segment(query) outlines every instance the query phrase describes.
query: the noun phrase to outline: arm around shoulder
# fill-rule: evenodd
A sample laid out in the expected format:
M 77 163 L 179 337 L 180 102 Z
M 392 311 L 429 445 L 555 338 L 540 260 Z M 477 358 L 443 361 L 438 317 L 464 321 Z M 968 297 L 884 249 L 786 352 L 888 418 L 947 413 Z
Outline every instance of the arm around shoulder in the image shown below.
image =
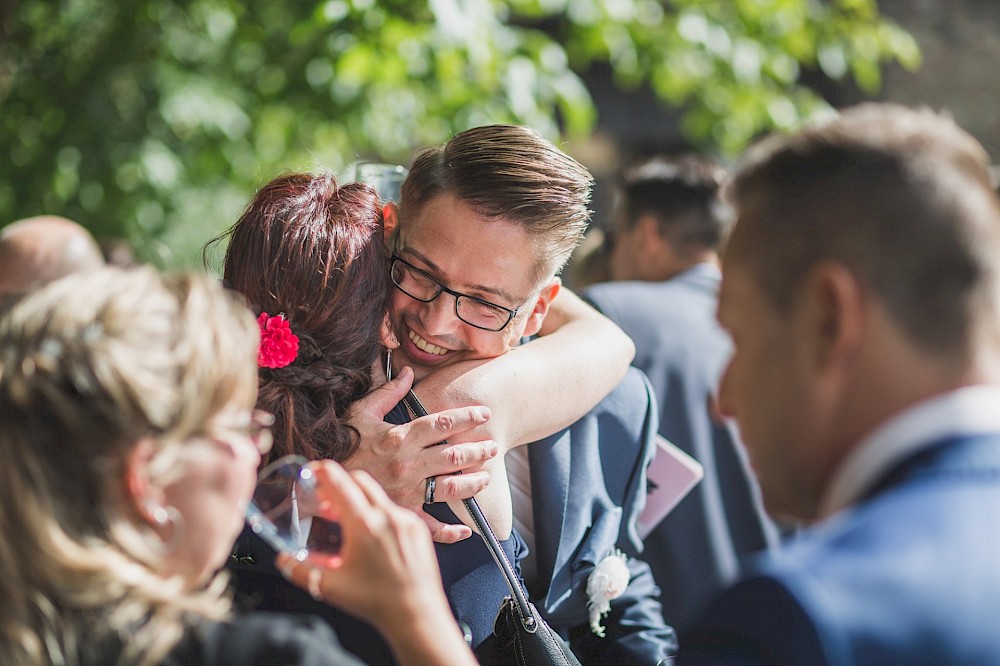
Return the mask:
M 432 411 L 455 405 L 482 404 L 492 408 L 492 417 L 486 426 L 491 438 L 507 448 L 539 440 L 572 424 L 596 405 L 622 380 L 635 354 L 634 343 L 618 326 L 567 289 L 560 288 L 551 302 L 536 339 L 494 359 L 461 364 L 443 369 L 422 381 L 420 394 Z

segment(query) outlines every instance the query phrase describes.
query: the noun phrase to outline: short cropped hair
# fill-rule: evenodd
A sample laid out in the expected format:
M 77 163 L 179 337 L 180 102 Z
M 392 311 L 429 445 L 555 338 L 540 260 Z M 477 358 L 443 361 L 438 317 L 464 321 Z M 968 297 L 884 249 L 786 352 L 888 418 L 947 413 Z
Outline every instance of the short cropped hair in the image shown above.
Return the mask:
M 631 165 L 622 171 L 619 180 L 619 220 L 624 229 L 630 229 L 643 217 L 652 216 L 657 222 L 660 235 L 670 241 L 680 256 L 689 257 L 708 249 L 717 250 L 724 239 L 731 218 L 717 197 L 726 173 L 722 166 L 709 158 L 697 155 L 680 155 L 675 157 L 659 156 L 644 159 Z
M 414 160 L 401 190 L 400 213 L 402 224 L 416 215 L 428 201 L 440 194 L 451 194 L 487 219 L 503 221 L 521 226 L 532 239 L 538 265 L 537 282 L 556 274 L 564 265 L 583 238 L 591 213 L 589 207 L 593 178 L 586 168 L 532 130 L 525 127 L 508 125 L 490 125 L 462 131 L 441 147 L 424 149 Z
M 981 145 L 948 118 L 928 110 L 915 110 L 889 104 L 865 104 L 844 112 L 839 118 L 789 136 L 772 136 L 750 150 L 723 194 L 733 204 L 738 219 L 726 260 L 748 266 L 757 284 L 779 310 L 789 310 L 807 273 L 820 261 L 831 260 L 845 264 L 882 303 L 902 332 L 920 348 L 946 356 L 971 352 L 971 337 L 981 325 L 996 326 L 998 263 L 1000 256 L 1000 202 L 990 184 L 987 156 Z

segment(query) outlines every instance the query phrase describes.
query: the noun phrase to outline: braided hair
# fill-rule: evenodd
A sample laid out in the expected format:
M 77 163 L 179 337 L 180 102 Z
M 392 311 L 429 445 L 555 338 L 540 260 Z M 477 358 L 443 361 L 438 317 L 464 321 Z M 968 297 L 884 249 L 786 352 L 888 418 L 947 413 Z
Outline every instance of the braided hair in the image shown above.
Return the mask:
M 358 434 L 344 419 L 349 406 L 372 388 L 372 367 L 381 351 L 380 330 L 388 308 L 389 288 L 384 244 L 382 211 L 375 189 L 360 183 L 338 184 L 330 173 L 284 175 L 271 181 L 258 191 L 233 227 L 210 243 L 228 240 L 223 273 L 224 286 L 242 293 L 255 314 L 283 315 L 300 344 L 294 362 L 282 368 L 259 368 L 258 408 L 274 413 L 274 444 L 268 461 L 293 452 L 311 459 L 330 458 L 342 462 L 358 447 Z

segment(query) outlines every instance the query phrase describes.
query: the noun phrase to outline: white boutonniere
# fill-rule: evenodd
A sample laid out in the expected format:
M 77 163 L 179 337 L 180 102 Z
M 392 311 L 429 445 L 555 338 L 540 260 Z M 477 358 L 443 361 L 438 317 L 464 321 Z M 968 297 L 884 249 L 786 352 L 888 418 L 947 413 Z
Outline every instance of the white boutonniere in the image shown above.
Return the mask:
M 588 578 L 586 590 L 588 597 L 587 605 L 589 612 L 590 627 L 595 634 L 601 637 L 605 637 L 605 629 L 601 623 L 601 618 L 610 611 L 610 601 L 619 597 L 625 592 L 630 580 L 630 574 L 628 569 L 626 556 L 619 549 L 615 549 L 596 565 Z

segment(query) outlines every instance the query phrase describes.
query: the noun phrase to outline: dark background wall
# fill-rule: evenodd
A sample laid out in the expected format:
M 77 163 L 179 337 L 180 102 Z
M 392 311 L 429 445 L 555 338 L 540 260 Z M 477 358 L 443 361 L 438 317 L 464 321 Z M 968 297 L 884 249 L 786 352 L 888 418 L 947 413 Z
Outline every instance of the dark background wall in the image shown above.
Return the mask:
M 881 98 L 911 105 L 924 104 L 936 109 L 948 109 L 959 124 L 979 139 L 989 152 L 994 163 L 1000 162 L 1000 3 L 996 0 L 880 0 L 878 4 L 881 11 L 914 35 L 923 53 L 923 64 L 919 71 L 913 73 L 891 66 L 886 69 Z

